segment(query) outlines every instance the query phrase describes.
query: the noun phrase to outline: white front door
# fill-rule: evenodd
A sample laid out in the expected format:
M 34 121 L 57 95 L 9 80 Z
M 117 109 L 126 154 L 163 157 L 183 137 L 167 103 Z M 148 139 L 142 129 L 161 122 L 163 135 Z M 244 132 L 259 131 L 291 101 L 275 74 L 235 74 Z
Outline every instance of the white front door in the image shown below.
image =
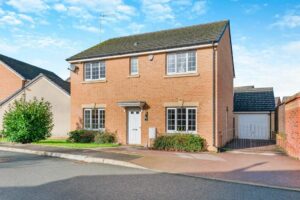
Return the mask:
M 128 112 L 128 144 L 141 144 L 141 110 L 139 109 L 129 109 Z
M 257 139 L 266 140 L 270 139 L 270 119 L 268 114 L 239 114 L 238 117 L 238 128 L 239 138 L 242 139 Z

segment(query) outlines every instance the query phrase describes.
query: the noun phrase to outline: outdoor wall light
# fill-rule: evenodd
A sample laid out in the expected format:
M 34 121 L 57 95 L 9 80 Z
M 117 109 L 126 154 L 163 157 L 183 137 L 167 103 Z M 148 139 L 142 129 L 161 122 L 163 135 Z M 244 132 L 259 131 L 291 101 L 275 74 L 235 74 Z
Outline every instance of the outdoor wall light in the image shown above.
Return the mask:
M 148 121 L 148 112 L 149 111 L 145 112 L 144 120 L 147 121 Z

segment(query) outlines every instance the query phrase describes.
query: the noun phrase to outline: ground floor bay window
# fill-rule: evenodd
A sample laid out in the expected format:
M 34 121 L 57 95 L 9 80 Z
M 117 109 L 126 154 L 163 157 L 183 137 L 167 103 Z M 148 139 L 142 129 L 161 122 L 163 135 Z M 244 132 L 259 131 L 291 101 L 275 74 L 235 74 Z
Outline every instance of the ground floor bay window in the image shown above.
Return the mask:
M 104 130 L 105 128 L 105 110 L 101 108 L 97 109 L 84 109 L 84 116 L 83 114 L 84 120 L 84 129 L 89 130 Z
M 184 133 L 196 133 L 196 118 L 197 112 L 196 108 L 185 108 L 179 107 L 181 108 L 167 108 L 166 118 L 167 124 L 167 132 L 170 133 L 177 133 L 175 132 Z

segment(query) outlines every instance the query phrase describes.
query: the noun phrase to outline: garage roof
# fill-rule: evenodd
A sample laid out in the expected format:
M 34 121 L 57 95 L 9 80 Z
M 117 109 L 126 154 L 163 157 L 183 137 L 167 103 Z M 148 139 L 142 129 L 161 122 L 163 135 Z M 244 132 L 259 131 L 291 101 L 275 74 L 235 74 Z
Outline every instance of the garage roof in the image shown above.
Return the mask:
M 274 111 L 275 109 L 275 99 L 274 95 L 273 88 L 256 88 L 253 86 L 246 86 L 242 87 L 236 87 L 234 90 L 234 112 L 257 112 Z

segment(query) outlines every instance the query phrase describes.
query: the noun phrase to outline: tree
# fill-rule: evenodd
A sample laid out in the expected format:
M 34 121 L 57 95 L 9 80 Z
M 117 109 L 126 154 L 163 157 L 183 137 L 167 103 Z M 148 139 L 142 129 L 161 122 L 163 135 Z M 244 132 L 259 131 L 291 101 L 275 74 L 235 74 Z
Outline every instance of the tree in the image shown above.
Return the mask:
M 51 111 L 51 104 L 43 99 L 39 100 L 35 99 L 27 101 L 23 98 L 15 101 L 12 106 L 10 106 L 8 111 L 4 114 L 3 123 L 3 134 L 10 142 L 27 143 L 36 142 L 40 140 L 43 140 L 51 136 L 51 132 L 53 128 L 53 115 Z

